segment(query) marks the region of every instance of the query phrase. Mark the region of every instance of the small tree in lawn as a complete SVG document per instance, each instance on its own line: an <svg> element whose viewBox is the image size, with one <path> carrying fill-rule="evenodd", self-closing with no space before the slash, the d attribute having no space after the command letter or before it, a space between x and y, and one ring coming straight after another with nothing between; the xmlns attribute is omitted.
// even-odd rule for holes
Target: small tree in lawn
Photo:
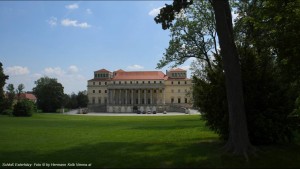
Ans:
<svg viewBox="0 0 300 169"><path fill-rule="evenodd" d="M13 84L8 84L7 89L8 93L7 91L7 95L8 99L7 97L8 105L9 106L8 109L12 109L13 103L15 98L16 92L15 94L15 89Z"/></svg>
<svg viewBox="0 0 300 169"><path fill-rule="evenodd" d="M12 114L17 117L27 117L32 116L32 114L34 110L34 104L33 102L26 99L22 100L19 100L14 106L13 112Z"/></svg>

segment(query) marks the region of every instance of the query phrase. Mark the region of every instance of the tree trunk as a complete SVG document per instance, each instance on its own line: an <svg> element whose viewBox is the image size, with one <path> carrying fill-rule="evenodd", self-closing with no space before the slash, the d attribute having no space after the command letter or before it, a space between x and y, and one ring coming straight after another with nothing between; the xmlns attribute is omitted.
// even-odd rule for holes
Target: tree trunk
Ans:
<svg viewBox="0 0 300 169"><path fill-rule="evenodd" d="M231 12L230 6L228 0L212 0L212 5L215 13L216 25L216 29L218 36L225 75L226 83L226 88L228 104L229 112L229 138L225 146L226 151L231 151L237 154L247 156L248 152L252 150L252 146L249 140L248 133L246 115L244 106L243 93L241 74L241 67L236 47L234 42L232 21Z"/></svg>

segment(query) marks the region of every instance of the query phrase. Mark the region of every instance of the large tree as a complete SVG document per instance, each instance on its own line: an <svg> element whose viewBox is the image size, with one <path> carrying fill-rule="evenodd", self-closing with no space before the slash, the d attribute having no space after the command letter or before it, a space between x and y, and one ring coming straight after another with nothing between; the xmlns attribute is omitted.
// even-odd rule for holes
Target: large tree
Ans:
<svg viewBox="0 0 300 169"><path fill-rule="evenodd" d="M226 150L234 152L236 154L243 154L247 156L247 153L252 150L252 146L249 140L248 133L246 115L244 106L243 91L241 73L241 67L237 50L234 41L232 20L231 11L230 5L228 0L211 0L210 2L213 8L216 24L216 31L218 36L219 44L221 49L221 53L226 84L226 91L228 104L229 118L229 137L226 146L225 145ZM166 29L172 26L172 22L175 18L176 13L177 14L190 5L193 1L181 0L174 0L172 5L167 5L160 10L160 14L154 18L157 23L162 23L162 28Z"/></svg>
<svg viewBox="0 0 300 169"><path fill-rule="evenodd" d="M199 60L210 68L213 60L213 55L219 55L216 34L214 14L212 7L208 1L195 1L189 8L185 9L185 13L182 12L176 16L176 21L170 28L170 37L169 46L164 54L164 56L157 65L159 69L171 63L173 68L183 63L188 59L192 57Z"/></svg>
<svg viewBox="0 0 300 169"><path fill-rule="evenodd" d="M56 112L57 109L61 108L63 101L64 93L64 89L61 83L57 82L57 79L53 78L45 77L43 77L35 81L36 87L33 88L33 91L37 98L37 104L38 108L43 110L45 112Z"/></svg>
<svg viewBox="0 0 300 169"><path fill-rule="evenodd" d="M244 87L245 95L249 95L246 99L246 109L249 115L249 128L250 138L254 135L261 137L258 141L266 142L276 142L292 138L294 125L289 116L297 104L296 98L300 96L300 54L300 44L298 40L300 36L299 21L300 23L300 1L296 0L286 0L282 1L266 0L255 0L251 1L241 1L236 4L236 11L238 15L235 26L235 31L236 43L240 50L243 56L243 67L249 67L243 70L244 78L244 83L248 85ZM252 67L244 63L248 60L256 62ZM255 85L250 85L254 82L258 83ZM245 80L245 76L250 78Z"/></svg>

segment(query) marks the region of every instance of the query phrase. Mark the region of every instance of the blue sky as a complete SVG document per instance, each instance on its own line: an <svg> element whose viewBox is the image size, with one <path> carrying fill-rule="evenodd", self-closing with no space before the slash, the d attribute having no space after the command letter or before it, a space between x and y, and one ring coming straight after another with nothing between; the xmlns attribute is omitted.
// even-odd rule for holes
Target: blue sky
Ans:
<svg viewBox="0 0 300 169"><path fill-rule="evenodd" d="M157 62L162 58L170 38L168 30L162 30L160 25L156 24L153 19L161 7L166 3L171 3L171 1L11 1L0 1L0 60L3 64L4 70L10 77L6 83L12 83L16 86L22 82L25 86L25 91L31 91L35 85L34 81L45 75L53 78L57 78L59 82L63 84L65 93L69 94L72 92L82 91L87 89L87 80L93 78L93 71L104 68L111 71L119 69L130 71L155 70ZM187 69L191 61L188 61L180 67ZM169 69L169 67L165 67L162 71Z"/></svg>

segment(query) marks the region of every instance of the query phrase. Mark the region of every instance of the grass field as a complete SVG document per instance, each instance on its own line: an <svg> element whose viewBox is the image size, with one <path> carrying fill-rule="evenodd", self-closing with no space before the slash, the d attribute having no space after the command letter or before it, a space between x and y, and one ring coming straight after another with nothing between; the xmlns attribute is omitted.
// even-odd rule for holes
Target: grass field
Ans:
<svg viewBox="0 0 300 169"><path fill-rule="evenodd" d="M222 167L226 168L263 167L277 168L300 167L300 144L281 145L260 147L257 156L252 156L248 163L242 158L236 157L223 153L221 149L223 144L218 139L217 135L212 132L205 127L199 116L195 115L175 116L131 116L127 117L109 116L76 116L56 114L34 114L34 116L29 118L0 116L0 169L4 163L75 163L90 164L95 168L193 168L201 168Z"/></svg>

